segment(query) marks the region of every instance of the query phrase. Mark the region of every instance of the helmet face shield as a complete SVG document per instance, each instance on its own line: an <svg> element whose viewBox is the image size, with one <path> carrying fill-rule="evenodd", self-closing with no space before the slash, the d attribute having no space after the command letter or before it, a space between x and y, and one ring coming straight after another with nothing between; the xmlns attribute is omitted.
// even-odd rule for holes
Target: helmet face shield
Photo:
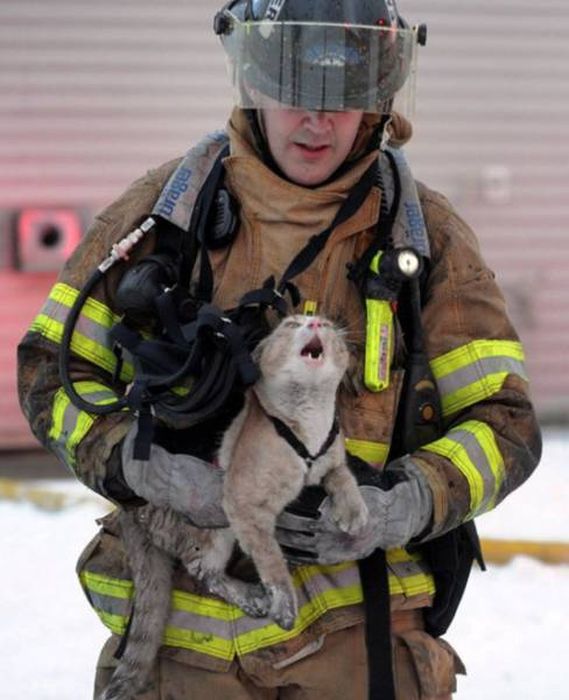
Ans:
<svg viewBox="0 0 569 700"><path fill-rule="evenodd" d="M265 108L279 106L308 110L329 111L348 111L352 110L382 113L389 110L391 101L411 73L417 39L414 30L408 28L303 22L241 21L228 11L226 30L220 37L227 55L230 75L235 92L235 103L242 108Z"/></svg>

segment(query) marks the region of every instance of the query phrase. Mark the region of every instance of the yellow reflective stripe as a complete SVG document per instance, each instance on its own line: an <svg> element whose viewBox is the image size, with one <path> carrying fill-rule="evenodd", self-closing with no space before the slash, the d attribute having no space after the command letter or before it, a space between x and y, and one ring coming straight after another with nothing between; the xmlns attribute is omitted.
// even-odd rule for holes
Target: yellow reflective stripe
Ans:
<svg viewBox="0 0 569 700"><path fill-rule="evenodd" d="M434 374L437 379L442 377L470 364L479 359L489 357L505 355L521 361L525 360L525 357L522 345L517 341L476 340L469 343L432 360L431 365Z"/></svg>
<svg viewBox="0 0 569 700"><path fill-rule="evenodd" d="M192 630L188 630L168 625L163 633L163 643L172 646L190 649L224 659L231 660L235 652L233 642L210 633L205 634ZM175 589L172 593L172 609L185 611L206 617L220 619L228 622L232 619L231 606L215 599L208 599ZM134 588L132 581L111 578L106 576L83 570L80 575L81 582L88 592L96 593L102 595L123 600L131 600ZM123 634L127 623L127 616L108 612L97 606L93 606L104 624L112 631L117 634Z"/></svg>
<svg viewBox="0 0 569 700"><path fill-rule="evenodd" d="M242 611L234 606L221 600L205 597L175 589L172 593L172 609L178 610L227 622L234 620L236 615L245 615Z"/></svg>
<svg viewBox="0 0 569 700"><path fill-rule="evenodd" d="M55 394L52 412L51 426L47 436L51 441L58 442L63 434L64 430L64 419L66 410L70 403L64 389L59 389Z"/></svg>
<svg viewBox="0 0 569 700"><path fill-rule="evenodd" d="M331 576L348 570L354 566L353 561L349 561L331 565L304 565L296 568L293 572L293 580L295 585L299 586L303 583L307 583L316 576L325 575Z"/></svg>
<svg viewBox="0 0 569 700"><path fill-rule="evenodd" d="M191 630L186 630L168 625L163 634L163 643L170 646L185 648L208 654L212 656L226 660L230 660L234 657L235 651L234 643L210 633L202 633ZM131 599L134 588L132 582L103 576L86 571L80 573L80 580L87 590L104 595L121 599ZM120 614L111 613L95 606L95 610L105 626L116 634L122 635L126 628L128 617ZM196 614L195 608L187 606L187 601L182 600L191 595L175 590L172 597L173 608L186 609ZM210 612L215 610L216 605L207 605ZM196 600L199 596L190 596ZM210 601L215 604L217 600ZM227 604L221 604L228 608Z"/></svg>
<svg viewBox="0 0 569 700"><path fill-rule="evenodd" d="M486 424L480 421L469 421L461 424L460 428L471 433L479 443L488 461L488 465L491 470L494 477L494 486L489 495L488 503L484 510L491 510L496 504L496 500L501 487L505 479L506 474L504 461L496 441L496 436L493 430Z"/></svg>
<svg viewBox="0 0 569 700"><path fill-rule="evenodd" d="M75 330L72 336L71 345L71 352L93 363L111 374L115 371L117 359L112 350L101 345ZM39 333L56 344L60 344L63 336L64 324L40 314L36 318L29 330ZM120 377L123 382L127 383L131 381L134 375L134 370L132 364L128 362L123 362Z"/></svg>
<svg viewBox="0 0 569 700"><path fill-rule="evenodd" d="M66 463L73 467L75 461L75 453L78 445L89 431L95 420L94 416L78 409L73 405L64 388L60 388L55 394L52 412L52 423L47 437L54 443L54 448ZM98 405L106 405L117 401L117 396L105 385L90 381L73 382L74 387L78 394Z"/></svg>
<svg viewBox="0 0 569 700"><path fill-rule="evenodd" d="M227 638L211 633L169 624L164 633L163 642L169 646L185 648L230 661L236 652L244 654L292 639L303 631L328 610L361 603L363 598L360 582L321 591L302 606L294 628L288 632L269 620L258 620L259 627L238 634L238 621L246 617L240 609L222 601L178 590L172 592L172 612L179 610L188 614L220 621L227 624ZM109 608L113 607L112 598L127 601L132 597L134 588L131 581L113 578L84 570L79 575L86 592L109 597ZM424 593L434 594L434 585L429 575L414 575L401 578L389 573L390 594L402 594L408 597ZM296 586L302 585L316 576L323 575L332 576L336 573L354 569L357 576L357 566L355 562L346 562L338 565L300 567L294 571L293 576ZM123 634L128 617L101 608L105 603L100 599L94 608L105 625L116 634ZM402 550L391 555L398 559L404 559L406 553ZM407 555L409 560L415 560L417 555ZM251 618L247 618L248 623L252 622Z"/></svg>
<svg viewBox="0 0 569 700"><path fill-rule="evenodd" d="M390 572L388 576L390 595L403 595L407 598L422 594L434 595L436 590L434 579L431 574L419 573L415 575L403 577L399 577Z"/></svg>
<svg viewBox="0 0 569 700"><path fill-rule="evenodd" d="M94 592L99 594L126 600L131 599L134 588L132 581L123 579L117 579L105 575L83 570L79 576L81 582L85 587Z"/></svg>
<svg viewBox="0 0 569 700"><path fill-rule="evenodd" d="M526 381L527 377L524 364L525 357L522 345L517 341L476 340L432 360L431 366L439 388L444 416L451 415L498 392L509 374L516 374Z"/></svg>
<svg viewBox="0 0 569 700"><path fill-rule="evenodd" d="M315 315L317 311L318 303L315 301L310 300L306 300L304 303L303 311L304 315L308 315L310 316Z"/></svg>
<svg viewBox="0 0 569 700"><path fill-rule="evenodd" d="M82 314L99 324L107 328L111 328L121 317L116 314L107 306L98 300L92 297L88 297L82 310ZM75 302L80 292L76 289L64 283L57 283L50 292L49 299L61 304L66 307L71 308Z"/></svg>
<svg viewBox="0 0 569 700"><path fill-rule="evenodd" d="M121 318L96 298L89 297L83 307L71 340L71 348L72 352L86 359L112 374L115 369L117 360L109 344L106 343L106 333ZM53 288L44 307L31 324L30 331L39 333L52 342L60 345L63 335L64 326L69 310L79 295L79 291L63 283L58 283ZM132 380L134 370L131 363L124 361L121 368L121 379L127 383Z"/></svg>
<svg viewBox="0 0 569 700"><path fill-rule="evenodd" d="M407 598L422 594L434 595L436 588L433 575L424 569L424 561L422 555L418 552L409 552L402 548L394 548L386 552L387 569L392 568L388 572L390 595L404 594ZM397 570L404 572L398 575Z"/></svg>
<svg viewBox="0 0 569 700"><path fill-rule="evenodd" d="M245 654L264 647L285 642L297 636L308 627L327 610L359 603L363 600L361 584L354 584L345 588L327 590L316 596L299 609L299 613L293 629L289 631L284 630L275 623L271 623L264 627L239 635L234 641L239 654Z"/></svg>
<svg viewBox="0 0 569 700"><path fill-rule="evenodd" d="M229 661L233 659L235 655L235 646L234 642L226 640L213 634L193 631L170 626L167 626L163 636L163 643L170 646L184 648L206 654L218 658Z"/></svg>
<svg viewBox="0 0 569 700"><path fill-rule="evenodd" d="M386 555L386 559L388 563L402 563L422 561L422 555L418 552L409 552L403 548L400 547L387 550Z"/></svg>
<svg viewBox="0 0 569 700"><path fill-rule="evenodd" d="M120 635L124 634L127 624L128 618L123 616L107 612L95 607L95 611L103 623L109 630L115 634Z"/></svg>
<svg viewBox="0 0 569 700"><path fill-rule="evenodd" d="M470 506L469 517L473 517L473 515L481 503L483 498L484 488L482 477L470 459L468 454L463 446L446 437L421 448L423 449L438 454L448 459L458 468L468 481L470 496Z"/></svg>
<svg viewBox="0 0 569 700"><path fill-rule="evenodd" d="M385 443L375 442L362 440L351 438L346 438L345 441L346 450L351 454L371 464L383 466L385 464L389 450L389 445Z"/></svg>
<svg viewBox="0 0 569 700"><path fill-rule="evenodd" d="M478 421L467 421L450 431L445 437L421 448L440 455L448 459L457 467L467 480L470 492L470 509L467 517L471 518L492 508L505 477L505 468L502 456L497 445L495 436L491 428L485 423Z"/></svg>
<svg viewBox="0 0 569 700"><path fill-rule="evenodd" d="M486 375L483 379L476 381L469 385L450 394L441 397L441 401L444 417L449 416L480 401L490 397L500 391L509 372L502 372L491 375Z"/></svg>

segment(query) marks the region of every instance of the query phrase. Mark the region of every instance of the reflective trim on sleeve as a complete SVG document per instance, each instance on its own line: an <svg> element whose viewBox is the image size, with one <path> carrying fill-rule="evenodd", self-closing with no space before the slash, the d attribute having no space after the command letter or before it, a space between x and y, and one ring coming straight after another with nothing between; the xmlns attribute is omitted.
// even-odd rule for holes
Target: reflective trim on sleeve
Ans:
<svg viewBox="0 0 569 700"><path fill-rule="evenodd" d="M444 416L448 416L489 397L498 392L509 374L516 374L527 382L527 374L524 363L524 352L521 343L516 341L476 340L432 360L431 365L440 392Z"/></svg>
<svg viewBox="0 0 569 700"><path fill-rule="evenodd" d="M469 485L471 501L468 518L472 518L493 508L496 503L496 499L505 477L505 468L503 459L496 442L495 436L491 428L485 423L478 421L467 421L454 428L444 437L420 449L438 454L450 460L465 477Z"/></svg>
<svg viewBox="0 0 569 700"><path fill-rule="evenodd" d="M96 299L90 297L86 301L79 317L72 337L71 348L73 353L93 363L111 374L115 371L117 360L107 331L120 319L112 310ZM53 287L47 300L42 309L31 325L30 331L38 333L56 344L61 344L65 322L73 305L79 294L78 290L59 282ZM126 383L132 382L133 366L128 353L124 353L124 358L121 370L121 380Z"/></svg>
<svg viewBox="0 0 569 700"><path fill-rule="evenodd" d="M72 404L64 388L60 388L55 394L52 412L52 423L48 435L52 448L66 464L73 468L75 464L77 447L93 425L95 416L80 410ZM105 385L90 381L81 381L73 384L78 394L87 401L99 405L104 405L117 401L117 395Z"/></svg>
<svg viewBox="0 0 569 700"><path fill-rule="evenodd" d="M368 441L351 438L345 438L345 445L347 452L367 462L375 467L382 467L386 462L389 450L389 445L384 443Z"/></svg>

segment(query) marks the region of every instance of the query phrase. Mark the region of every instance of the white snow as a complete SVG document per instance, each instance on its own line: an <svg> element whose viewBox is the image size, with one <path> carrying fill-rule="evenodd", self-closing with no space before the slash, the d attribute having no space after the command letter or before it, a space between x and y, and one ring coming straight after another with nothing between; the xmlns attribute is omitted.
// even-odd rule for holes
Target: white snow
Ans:
<svg viewBox="0 0 569 700"><path fill-rule="evenodd" d="M104 512L104 503L89 499L58 512L44 511L26 503L0 502L0 560L1 564L0 617L0 699L25 698L29 700L91 700L94 665L107 632L86 602L73 572L77 557L98 528L93 520ZM458 700L564 700L569 697L565 667L569 658L566 627L567 601L569 590L569 566L548 566L526 558L518 558L505 567L492 566L486 574L474 571L458 616L446 637L462 656L470 675L459 678ZM530 481L493 512L478 520L482 537L569 541L569 433L548 433L542 463ZM84 488L64 481L47 484L53 490L64 490L74 497L86 493Z"/></svg>

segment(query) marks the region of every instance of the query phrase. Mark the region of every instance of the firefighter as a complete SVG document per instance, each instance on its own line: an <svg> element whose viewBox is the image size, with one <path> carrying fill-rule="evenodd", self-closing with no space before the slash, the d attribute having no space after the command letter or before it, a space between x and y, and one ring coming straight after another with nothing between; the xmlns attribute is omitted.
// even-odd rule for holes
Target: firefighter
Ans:
<svg viewBox="0 0 569 700"><path fill-rule="evenodd" d="M126 410L97 415L76 407L61 382L58 367L63 325L88 278L111 248L160 204L165 216L201 186L224 142L231 147L223 162L228 216L237 222L216 245L200 248L211 267L213 303L226 310L272 275L278 279L314 236L331 227L321 249L295 277L303 312L325 314L348 328L353 360L338 398L340 419L370 513L370 525L360 537L346 537L336 529L325 497L310 508L289 510L281 516L277 537L291 559L301 610L293 631L282 630L267 618L254 620L200 589L184 571L175 571L171 619L148 688L136 697L146 700L162 698L367 698L383 687L383 698L438 700L450 699L464 666L450 645L440 637L455 609L476 547L475 536L464 525L494 507L530 476L540 458L541 438L529 397L523 350L506 312L503 296L482 257L475 236L444 197L410 178L398 154L411 135L411 124L393 109L394 96L410 83L419 35L402 18L393 0L234 0L217 13L215 25L228 57L236 103L224 135L210 138L191 151L192 169L172 161L146 174L100 214L64 268L46 303L19 346L19 386L22 407L38 439L62 460L85 485L122 507L135 508L146 501L175 508L201 528L226 525L221 505L221 474L211 463L215 448L211 434L201 428L174 430L157 420L147 462L132 457L136 418ZM118 361L109 333L119 314L115 300L123 275L155 250L160 232L152 232L89 293L77 321L68 369L76 392L92 404L103 405L123 395L134 378L128 359ZM88 599L112 634L100 655L95 682L95 697L108 683L131 610L132 584L112 513L79 559L78 574ZM418 284L422 305L399 315L397 299L378 295L386 335L379 356L370 339L375 332L367 296L373 249L387 221L391 227L383 249L415 251L424 272ZM374 601L364 600L365 561L376 551L385 551L389 634L382 651L376 653L369 627ZM434 377L435 397L417 405L416 435L405 417L406 405L424 385L411 382L414 337L429 360L423 384ZM338 222L338 215L357 189L360 202ZM246 560L236 558L233 575L250 576ZM391 181L376 170L379 161L393 165ZM385 478L380 485L369 479L370 468ZM422 425L437 427L428 439L419 431ZM373 679L375 665L392 678ZM374 272L381 282L384 269L379 261Z"/></svg>

